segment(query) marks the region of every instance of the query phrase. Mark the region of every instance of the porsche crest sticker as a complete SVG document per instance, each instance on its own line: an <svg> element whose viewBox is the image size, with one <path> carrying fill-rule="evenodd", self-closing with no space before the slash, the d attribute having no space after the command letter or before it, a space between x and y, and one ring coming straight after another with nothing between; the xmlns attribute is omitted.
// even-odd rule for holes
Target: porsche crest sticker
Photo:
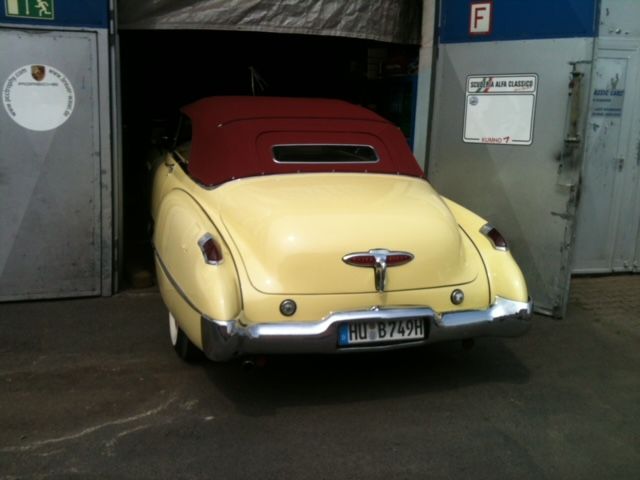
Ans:
<svg viewBox="0 0 640 480"><path fill-rule="evenodd" d="M75 104L75 95L73 87L68 78L59 70L51 66L39 64L22 66L11 74L5 82L2 89L2 99L4 107L9 116L19 125L27 129L35 131L48 131L59 127L66 122L73 112Z"/></svg>

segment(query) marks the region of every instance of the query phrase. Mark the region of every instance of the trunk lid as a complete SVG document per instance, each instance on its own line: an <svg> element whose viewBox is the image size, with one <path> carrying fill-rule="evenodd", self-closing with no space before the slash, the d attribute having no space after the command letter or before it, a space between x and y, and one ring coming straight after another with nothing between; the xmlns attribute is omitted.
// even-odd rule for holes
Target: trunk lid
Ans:
<svg viewBox="0 0 640 480"><path fill-rule="evenodd" d="M415 257L406 264L387 268L385 291L421 289L469 283L479 275L479 261L468 256L477 254L462 237L456 221L440 197L426 181L410 177L374 174L323 173L278 175L243 179L227 183L213 191L223 223L239 252L248 277L254 288L267 294L312 294L367 293L376 291L374 268L352 266L343 261L344 255L366 252L373 249L408 252Z"/></svg>

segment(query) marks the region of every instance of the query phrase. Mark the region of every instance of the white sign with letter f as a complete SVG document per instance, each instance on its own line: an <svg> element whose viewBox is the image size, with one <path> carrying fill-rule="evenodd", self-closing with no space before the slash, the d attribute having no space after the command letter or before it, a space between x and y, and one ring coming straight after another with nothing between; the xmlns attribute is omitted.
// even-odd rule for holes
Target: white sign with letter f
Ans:
<svg viewBox="0 0 640 480"><path fill-rule="evenodd" d="M470 35L487 35L491 33L492 21L492 10L493 2L489 1L485 1L481 2L475 2L471 3L470 15L469 32Z"/></svg>

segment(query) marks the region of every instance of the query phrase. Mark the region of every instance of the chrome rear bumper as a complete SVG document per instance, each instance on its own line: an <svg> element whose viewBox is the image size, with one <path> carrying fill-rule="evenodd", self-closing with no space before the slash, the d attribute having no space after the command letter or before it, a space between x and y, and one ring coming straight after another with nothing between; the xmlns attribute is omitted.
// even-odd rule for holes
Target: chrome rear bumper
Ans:
<svg viewBox="0 0 640 480"><path fill-rule="evenodd" d="M333 313L321 321L312 323L280 323L243 326L238 321L220 321L202 317L201 321L203 349L207 357L215 361L225 361L235 357L247 354L318 353L333 353L373 351L403 348L449 340L454 340L486 336L511 337L522 335L529 329L532 312L532 302L517 302L498 297L489 309L438 314L428 307L375 307L371 309ZM426 335L424 339L398 343L343 347L338 345L338 328L340 324L368 320L388 320L421 317L425 319Z"/></svg>

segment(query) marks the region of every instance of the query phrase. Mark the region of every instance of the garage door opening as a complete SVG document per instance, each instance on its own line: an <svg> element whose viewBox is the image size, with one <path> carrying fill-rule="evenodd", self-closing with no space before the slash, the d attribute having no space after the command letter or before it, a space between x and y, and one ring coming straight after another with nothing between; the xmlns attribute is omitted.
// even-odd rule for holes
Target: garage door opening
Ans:
<svg viewBox="0 0 640 480"><path fill-rule="evenodd" d="M154 282L149 207L152 163L159 153L158 140L170 133L180 107L203 97L218 95L252 95L337 98L368 107L399 126L409 142L413 137L415 109L418 46L394 44L360 39L307 35L246 32L183 30L125 30L120 32L120 76L122 113L123 228L121 244L123 262L120 266L122 288L150 286Z"/></svg>

